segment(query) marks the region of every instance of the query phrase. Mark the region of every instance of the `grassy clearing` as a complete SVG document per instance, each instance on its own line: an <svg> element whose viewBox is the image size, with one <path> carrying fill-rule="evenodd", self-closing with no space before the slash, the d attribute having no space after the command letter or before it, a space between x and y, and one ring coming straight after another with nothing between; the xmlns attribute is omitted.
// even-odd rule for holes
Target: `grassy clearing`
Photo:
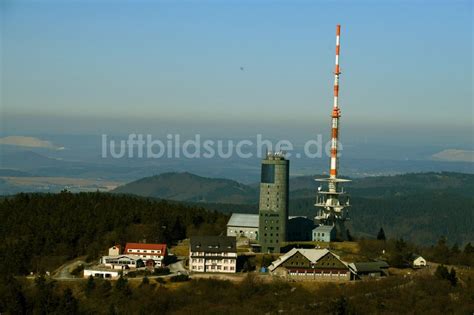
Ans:
<svg viewBox="0 0 474 315"><path fill-rule="evenodd" d="M174 254L176 256L189 256L189 239L185 239L181 241L177 244L177 245L170 248L170 253Z"/></svg>

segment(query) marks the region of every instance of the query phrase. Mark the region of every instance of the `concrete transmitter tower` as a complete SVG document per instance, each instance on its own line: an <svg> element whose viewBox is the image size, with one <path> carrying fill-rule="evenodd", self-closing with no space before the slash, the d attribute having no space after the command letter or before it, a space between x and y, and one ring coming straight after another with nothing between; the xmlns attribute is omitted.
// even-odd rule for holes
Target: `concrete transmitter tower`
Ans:
<svg viewBox="0 0 474 315"><path fill-rule="evenodd" d="M349 199L340 184L349 180L338 178L338 155L339 133L339 124L341 113L338 102L339 82L339 75L341 74L339 66L340 40L340 25L337 25L336 32L336 52L334 78L334 96L333 107L331 116L332 120L331 129L331 153L329 178L315 179L318 181L327 183L327 187L319 187L315 205L319 209L315 218L317 222L328 225L336 225L338 232L345 236L344 221L348 219L348 215Z"/></svg>
<svg viewBox="0 0 474 315"><path fill-rule="evenodd" d="M259 240L261 247L261 251L265 253L275 253L280 252L281 244L286 241L289 201L289 160L285 159L283 152L271 153L270 151L262 161L259 206Z"/></svg>

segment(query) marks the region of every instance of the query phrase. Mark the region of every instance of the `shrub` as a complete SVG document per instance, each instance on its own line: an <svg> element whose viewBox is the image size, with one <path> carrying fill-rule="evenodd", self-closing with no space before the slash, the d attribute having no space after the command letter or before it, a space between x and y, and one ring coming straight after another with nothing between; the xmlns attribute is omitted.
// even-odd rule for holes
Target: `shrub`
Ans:
<svg viewBox="0 0 474 315"><path fill-rule="evenodd" d="M179 274L181 275L177 275L170 278L170 281L173 282L182 282L189 281L189 276L184 274Z"/></svg>
<svg viewBox="0 0 474 315"><path fill-rule="evenodd" d="M161 268L156 268L153 273L155 275L165 275L170 274L170 272L169 268L165 267L159 267Z"/></svg>

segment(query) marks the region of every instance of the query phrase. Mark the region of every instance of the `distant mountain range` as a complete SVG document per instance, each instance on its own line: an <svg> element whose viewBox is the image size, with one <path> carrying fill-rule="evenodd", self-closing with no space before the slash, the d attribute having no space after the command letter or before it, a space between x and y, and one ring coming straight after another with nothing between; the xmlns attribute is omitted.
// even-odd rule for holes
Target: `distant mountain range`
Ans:
<svg viewBox="0 0 474 315"><path fill-rule="evenodd" d="M215 203L242 204L258 203L259 183L247 185L229 179L213 178L204 177L186 172L170 172L137 180L116 188L113 192L180 201ZM371 177L355 179L344 186L354 196L372 198L380 198L390 196L410 195L416 193L440 190L444 191L449 190L457 194L470 196L474 190L474 175L468 174L441 172L443 173L426 173ZM294 200L314 197L318 184L314 179L325 176L319 175L290 178L290 199Z"/></svg>
<svg viewBox="0 0 474 315"><path fill-rule="evenodd" d="M381 226L389 237L404 238L424 245L434 243L442 236L447 237L449 243L465 244L469 241L474 241L474 198L472 193L474 189L474 175L468 174L444 172L440 173L424 173L374 177L355 179L345 186L351 197L351 220L346 224L358 237L374 237ZM209 209L224 212L256 213L258 208L258 184L246 185L231 180L207 178L188 173L167 173L135 181L117 188L113 192L196 203ZM317 185L313 178L321 176L303 176L290 179L290 214L312 217L315 213L314 202Z"/></svg>

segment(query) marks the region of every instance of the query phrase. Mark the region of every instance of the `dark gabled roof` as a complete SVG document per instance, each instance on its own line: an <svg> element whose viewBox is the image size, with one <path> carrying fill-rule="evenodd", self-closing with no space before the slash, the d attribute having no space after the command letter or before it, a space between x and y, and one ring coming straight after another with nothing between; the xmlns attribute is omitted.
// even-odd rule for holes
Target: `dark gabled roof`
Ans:
<svg viewBox="0 0 474 315"><path fill-rule="evenodd" d="M366 262L354 263L355 270L358 272L376 272L389 267L389 265L384 261L377 261L375 262Z"/></svg>
<svg viewBox="0 0 474 315"><path fill-rule="evenodd" d="M209 252L213 253L222 252L236 252L236 237L224 236L192 236L190 240L191 251L196 252Z"/></svg>

